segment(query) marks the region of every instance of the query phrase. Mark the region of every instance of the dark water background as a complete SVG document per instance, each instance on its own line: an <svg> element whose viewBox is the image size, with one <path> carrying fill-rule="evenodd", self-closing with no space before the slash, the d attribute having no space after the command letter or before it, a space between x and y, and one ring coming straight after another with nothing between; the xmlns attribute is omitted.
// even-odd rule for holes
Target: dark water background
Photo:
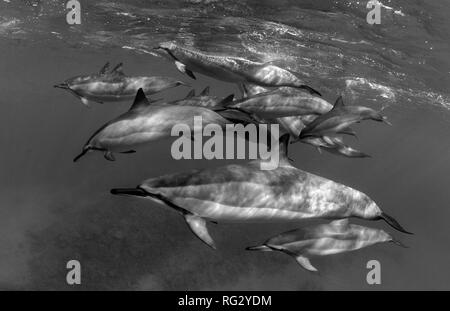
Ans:
<svg viewBox="0 0 450 311"><path fill-rule="evenodd" d="M448 90L450 79L450 4L447 0L432 1L404 0L383 2L381 25L371 26L366 23L365 1L82 1L82 25L68 26L65 20L64 1L2 1L0 5L0 164L0 289L74 289L65 282L67 260L76 259L82 263L82 284L75 289L249 289L289 290L312 289L450 289L450 225L449 165L450 97ZM192 81L178 73L173 65L151 54L151 47L168 38L209 51L242 56L260 61L284 58L286 67L299 72L331 102L341 93L348 104L362 104L378 108L383 107L394 127L367 122L357 127L359 141L348 141L374 157L366 160L353 160L320 153L305 145L295 144L290 152L297 167L363 191L416 235L405 236L377 221L364 224L387 229L411 248L405 249L385 244L346 254L313 259L322 274L315 275L302 270L289 258L280 254L244 252L244 248L297 225L253 225L231 224L208 225L218 247L217 252L207 248L192 235L181 217L152 203L109 195L109 188L136 185L145 178L188 169L223 165L232 161L174 161L170 154L170 141L156 142L136 154L118 156L116 162L105 161L98 153L74 164L72 160L91 133L103 123L127 109L130 103L104 104L87 109L72 96L51 86L73 75L95 72L106 62L124 62L126 73L132 75L168 75L188 81L199 91L209 85L214 95L224 96L237 91L236 87L200 75L198 80ZM372 259L380 260L382 269L382 286L369 286L366 282L366 262ZM159 94L170 100L183 97L189 90L181 87Z"/></svg>

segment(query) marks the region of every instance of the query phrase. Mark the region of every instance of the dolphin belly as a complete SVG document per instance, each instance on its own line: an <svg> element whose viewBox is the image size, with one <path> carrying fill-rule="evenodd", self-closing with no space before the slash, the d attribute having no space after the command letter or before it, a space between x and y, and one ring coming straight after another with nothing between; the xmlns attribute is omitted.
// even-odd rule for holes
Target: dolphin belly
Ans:
<svg viewBox="0 0 450 311"><path fill-rule="evenodd" d="M273 223L294 222L313 217L310 214L295 210L282 209L271 207L240 207L227 205L215 202L211 202L192 198L184 198L182 199L174 199L173 202L190 212L203 218L210 220L221 222L238 223L242 222L249 223Z"/></svg>

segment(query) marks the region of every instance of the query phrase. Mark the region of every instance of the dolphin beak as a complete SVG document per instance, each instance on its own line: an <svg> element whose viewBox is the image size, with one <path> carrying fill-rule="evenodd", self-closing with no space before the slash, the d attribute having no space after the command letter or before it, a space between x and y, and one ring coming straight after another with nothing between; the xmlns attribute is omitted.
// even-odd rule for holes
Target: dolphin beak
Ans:
<svg viewBox="0 0 450 311"><path fill-rule="evenodd" d="M69 88L68 84L64 82L65 83L55 84L54 86L55 88L68 89L69 89Z"/></svg>
<svg viewBox="0 0 450 311"><path fill-rule="evenodd" d="M84 147L81 153L74 158L73 161L74 162L76 162L82 157L89 151L92 149L88 147Z"/></svg>
<svg viewBox="0 0 450 311"><path fill-rule="evenodd" d="M114 195L131 196L146 197L148 196L148 193L144 190L138 187L139 188L118 188L112 189L111 188L110 193Z"/></svg>

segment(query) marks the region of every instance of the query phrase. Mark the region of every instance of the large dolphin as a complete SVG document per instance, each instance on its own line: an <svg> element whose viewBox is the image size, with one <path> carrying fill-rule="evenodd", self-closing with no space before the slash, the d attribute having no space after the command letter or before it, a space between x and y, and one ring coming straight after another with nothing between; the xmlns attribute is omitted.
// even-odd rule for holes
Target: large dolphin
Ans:
<svg viewBox="0 0 450 311"><path fill-rule="evenodd" d="M164 90L178 86L183 85L187 86L187 84L169 77L153 76L126 76L123 72L121 63L111 70L109 70L109 63L106 63L97 74L86 75L82 75L71 78L62 83L55 85L54 87L67 90L81 100L84 105L89 106L91 102L95 102L99 103L121 101L133 99L138 89L142 88L145 94L151 95Z"/></svg>
<svg viewBox="0 0 450 311"><path fill-rule="evenodd" d="M155 49L163 51L167 57L174 61L178 70L194 79L196 78L193 72L197 72L226 82L239 83L251 83L263 86L271 87L288 86L303 89L315 94L320 95L320 93L308 86L293 72L282 68L276 65L276 61L264 63L251 61L243 58L228 56L210 54L180 45L173 42L164 42L159 44Z"/></svg>
<svg viewBox="0 0 450 311"><path fill-rule="evenodd" d="M253 161L245 165L228 165L222 167L171 174L146 180L136 187L130 188L112 189L111 194L137 196L157 201L179 212L185 219L193 233L209 246L215 248L214 242L206 227L206 221L223 222L242 222L246 223L257 222L297 222L302 220L315 218L338 219L353 217L370 220L382 219L398 230L407 233L396 220L381 210L373 200L363 193L346 186L306 172L292 166L287 157L287 147L289 135L285 134L280 140L279 166L272 170L260 170L261 160Z"/></svg>
<svg viewBox="0 0 450 311"><path fill-rule="evenodd" d="M294 257L297 262L306 270L314 272L318 270L310 263L310 257L315 256L324 256L352 251L380 243L391 242L400 246L405 247L402 243L396 240L386 232L380 229L375 229L353 224L349 224L347 219L335 220L328 224L317 225L285 232L269 239L259 246L248 247L247 250L264 251L279 251Z"/></svg>
<svg viewBox="0 0 450 311"><path fill-rule="evenodd" d="M316 136L333 135L347 129L350 125L366 120L372 120L385 123L390 124L386 119L386 117L381 115L382 114L370 108L361 106L345 106L341 95L336 101L333 107L330 111L318 117L302 130L300 138L311 136Z"/></svg>
<svg viewBox="0 0 450 311"><path fill-rule="evenodd" d="M89 151L98 151L103 152L106 159L112 161L114 160L113 152L120 153L130 153L135 151L134 149L149 142L155 141L161 139L171 137L171 131L173 127L178 124L185 124L191 127L191 134L203 128L194 128L194 116L202 116L202 126L212 123L224 126L231 121L211 110L203 107L169 105L163 104L155 105L151 104L147 99L142 89L139 90L131 107L128 111L107 123L98 129L89 139L84 146L82 152L74 159L74 163Z"/></svg>

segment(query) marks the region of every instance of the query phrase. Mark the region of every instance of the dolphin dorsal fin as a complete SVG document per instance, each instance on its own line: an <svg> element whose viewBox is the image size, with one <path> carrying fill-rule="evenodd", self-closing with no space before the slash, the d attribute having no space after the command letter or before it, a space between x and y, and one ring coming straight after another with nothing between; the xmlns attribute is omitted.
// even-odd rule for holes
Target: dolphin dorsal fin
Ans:
<svg viewBox="0 0 450 311"><path fill-rule="evenodd" d="M230 95L226 97L218 103L218 106L221 107L226 107L230 104L233 103L234 98L234 94L230 94Z"/></svg>
<svg viewBox="0 0 450 311"><path fill-rule="evenodd" d="M186 95L185 99L189 99L190 98L195 97L195 89L193 89Z"/></svg>
<svg viewBox="0 0 450 311"><path fill-rule="evenodd" d="M290 134L286 133L279 138L279 160L280 164L285 165L291 165L288 156L288 149L290 137Z"/></svg>
<svg viewBox="0 0 450 311"><path fill-rule="evenodd" d="M123 64L122 62L118 64L111 70L112 75L113 74L120 75L124 75L123 68Z"/></svg>
<svg viewBox="0 0 450 311"><path fill-rule="evenodd" d="M341 108L345 106L343 100L342 96L343 95L339 96L336 100L334 104L333 109L337 109Z"/></svg>
<svg viewBox="0 0 450 311"><path fill-rule="evenodd" d="M102 75L103 75L108 71L110 64L109 62L105 62L107 63L99 70L99 74Z"/></svg>
<svg viewBox="0 0 450 311"><path fill-rule="evenodd" d="M201 92L199 96L207 96L209 95L210 87L208 86L206 87L205 88L202 92Z"/></svg>
<svg viewBox="0 0 450 311"><path fill-rule="evenodd" d="M331 222L332 225L339 226L347 226L349 223L348 219L337 219L339 220L335 220Z"/></svg>
<svg viewBox="0 0 450 311"><path fill-rule="evenodd" d="M142 88L140 88L137 93L136 95L133 103L129 110L129 111L138 109L142 107L146 107L150 105L150 103L147 98Z"/></svg>

